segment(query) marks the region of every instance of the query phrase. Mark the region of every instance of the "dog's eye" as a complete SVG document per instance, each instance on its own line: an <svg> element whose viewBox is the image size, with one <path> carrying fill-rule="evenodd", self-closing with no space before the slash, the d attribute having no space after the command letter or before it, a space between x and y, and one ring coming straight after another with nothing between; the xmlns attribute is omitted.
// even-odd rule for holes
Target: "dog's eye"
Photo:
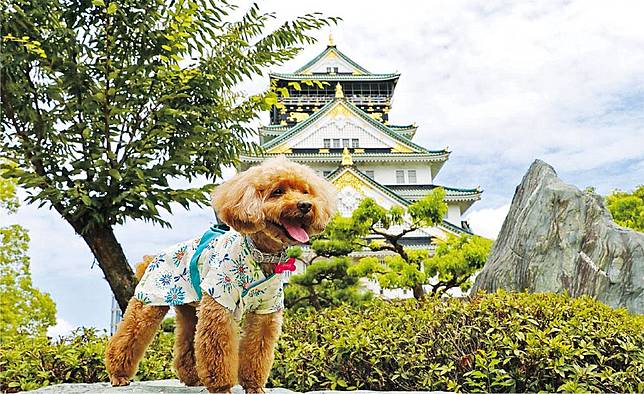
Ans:
<svg viewBox="0 0 644 394"><path fill-rule="evenodd" d="M310 193L306 190L302 191L303 194L308 194Z"/></svg>
<svg viewBox="0 0 644 394"><path fill-rule="evenodd" d="M284 194L284 190L281 188L277 188L270 194L273 196L279 196Z"/></svg>

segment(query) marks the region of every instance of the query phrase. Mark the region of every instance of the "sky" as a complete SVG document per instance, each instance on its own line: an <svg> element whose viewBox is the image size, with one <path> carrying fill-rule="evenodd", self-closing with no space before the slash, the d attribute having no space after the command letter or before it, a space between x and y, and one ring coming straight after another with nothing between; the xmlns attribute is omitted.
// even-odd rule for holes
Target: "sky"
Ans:
<svg viewBox="0 0 644 394"><path fill-rule="evenodd" d="M313 11L344 18L338 26L318 32L319 41L295 59L273 71L292 72L325 48L330 31L338 48L371 72L401 72L389 118L392 124L418 123L419 129L413 141L432 150L447 147L453 152L434 182L457 187L482 187L484 196L465 214L477 234L495 238L510 206L514 190L532 161L538 157L553 166L564 180L581 188L593 186L604 195L615 189L630 190L644 182L644 30L641 23L644 1L564 1L413 1L389 2L330 0L319 2L263 0L262 10L276 12L277 22ZM58 307L58 325L49 332L55 336L80 325L108 328L111 297L108 286L86 245L56 213L24 204L16 215L0 216L1 222L18 222L29 230L34 285L51 294ZM209 208L194 208L187 211L180 208L165 217L174 225L171 230L141 222L129 222L115 230L131 263L168 245L200 234L214 218ZM250 94L268 86L266 74L239 87Z"/></svg>

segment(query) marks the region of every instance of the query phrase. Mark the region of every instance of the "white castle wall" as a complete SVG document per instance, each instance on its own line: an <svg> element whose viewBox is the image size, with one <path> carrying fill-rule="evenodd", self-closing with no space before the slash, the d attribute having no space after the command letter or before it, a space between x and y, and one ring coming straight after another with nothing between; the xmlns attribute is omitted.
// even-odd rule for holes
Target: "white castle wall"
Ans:
<svg viewBox="0 0 644 394"><path fill-rule="evenodd" d="M428 164L402 163L388 164L381 163L365 164L359 163L355 166L362 172L370 171L374 171L374 179L379 183L385 185L393 185L397 184L396 174L396 170L405 170L405 184L409 184L407 170L416 170L416 174L417 180L415 184L432 184L432 178L431 169ZM337 169L337 166L325 164L306 163L320 173L324 175L324 171L331 172Z"/></svg>
<svg viewBox="0 0 644 394"><path fill-rule="evenodd" d="M461 209L459 205L455 204L449 204L448 207L447 217L445 219L451 223L460 226L461 224Z"/></svg>

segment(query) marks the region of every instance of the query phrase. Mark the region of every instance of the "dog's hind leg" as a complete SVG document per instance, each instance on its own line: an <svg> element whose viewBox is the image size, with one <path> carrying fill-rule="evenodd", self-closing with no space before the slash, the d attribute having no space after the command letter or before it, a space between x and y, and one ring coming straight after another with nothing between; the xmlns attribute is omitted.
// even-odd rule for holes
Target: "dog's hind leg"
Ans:
<svg viewBox="0 0 644 394"><path fill-rule="evenodd" d="M106 368L113 386L121 386L128 385L130 380L134 375L145 350L153 338L162 320L169 308L165 306L158 306L144 305L142 301L132 298L129 303L123 318L116 332L108 342L105 357Z"/></svg>
<svg viewBox="0 0 644 394"><path fill-rule="evenodd" d="M201 383L205 385L209 392L230 392L231 387L237 382L238 360L238 329L232 313L208 295L204 294L198 309L198 317L195 344L195 350L197 370Z"/></svg>
<svg viewBox="0 0 644 394"><path fill-rule="evenodd" d="M242 337L240 345L240 356L239 377L240 383L248 393L263 393L265 385L268 379L270 371L274 358L274 346L280 334L282 319L282 311L269 314L262 314L248 313L245 318Z"/></svg>
<svg viewBox="0 0 644 394"><path fill-rule="evenodd" d="M197 372L196 367L194 344L195 333L197 321L196 308L191 305L180 305L175 306L176 316L176 335L174 347L174 367L181 382L188 386L197 386L200 382Z"/></svg>

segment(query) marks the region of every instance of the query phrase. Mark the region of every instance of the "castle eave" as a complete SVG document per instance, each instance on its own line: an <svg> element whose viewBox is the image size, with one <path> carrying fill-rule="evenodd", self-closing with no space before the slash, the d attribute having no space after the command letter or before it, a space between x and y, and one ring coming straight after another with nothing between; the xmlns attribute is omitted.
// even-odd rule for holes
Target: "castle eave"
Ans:
<svg viewBox="0 0 644 394"><path fill-rule="evenodd" d="M374 74L306 74L284 73L269 73L269 78L291 81L300 81L304 80L325 81L383 81L397 79L400 77L400 73Z"/></svg>
<svg viewBox="0 0 644 394"><path fill-rule="evenodd" d="M426 154L404 153L392 154L394 153L366 153L360 154L352 153L353 161L358 163L389 162L443 162L447 161L449 157L449 153ZM297 162L330 162L339 163L343 155L335 153L267 153L262 156L241 155L239 160L243 162L256 163L261 162L267 158L276 156L283 155Z"/></svg>

